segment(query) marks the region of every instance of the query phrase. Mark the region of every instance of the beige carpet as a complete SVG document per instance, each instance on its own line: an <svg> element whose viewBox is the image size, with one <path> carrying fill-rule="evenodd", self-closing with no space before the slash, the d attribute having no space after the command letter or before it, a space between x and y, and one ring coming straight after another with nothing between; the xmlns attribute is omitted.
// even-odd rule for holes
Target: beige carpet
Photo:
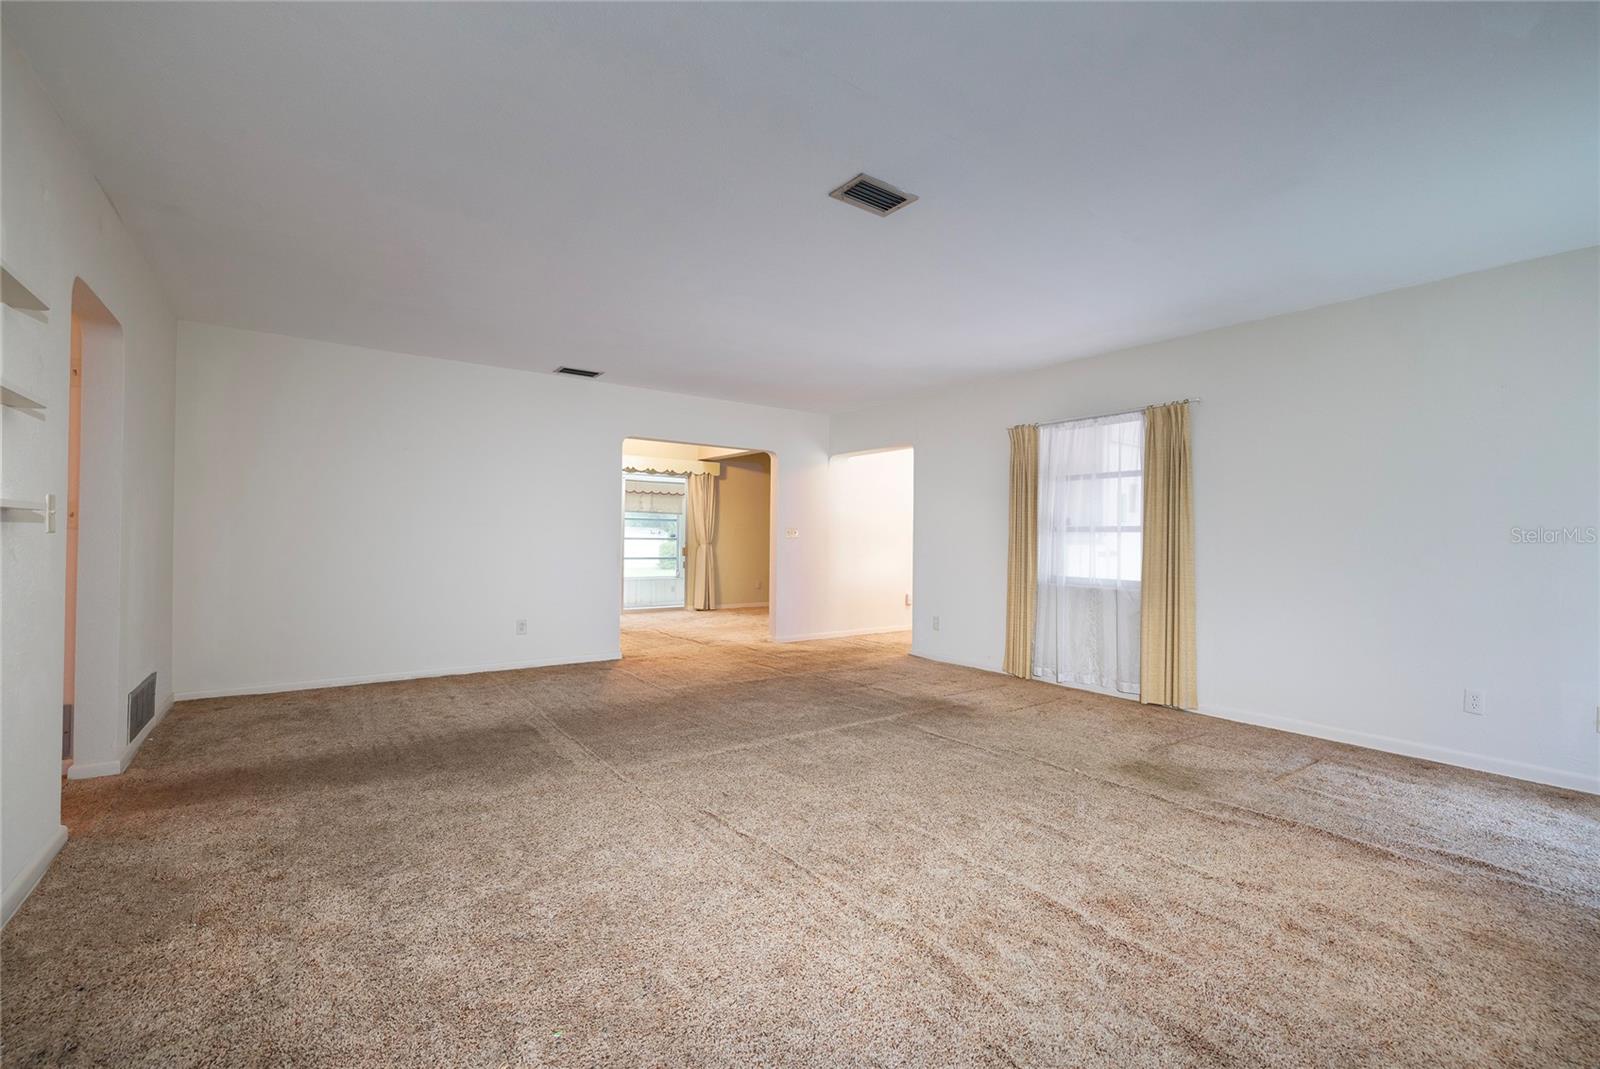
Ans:
<svg viewBox="0 0 1600 1069"><path fill-rule="evenodd" d="M1600 799L909 658L903 635L775 647L759 613L631 615L621 662L179 705L122 778L68 783L63 804L72 840L3 936L4 1064L138 1066L965 1065L1114 1066L1595 1066L1600 1063Z"/></svg>

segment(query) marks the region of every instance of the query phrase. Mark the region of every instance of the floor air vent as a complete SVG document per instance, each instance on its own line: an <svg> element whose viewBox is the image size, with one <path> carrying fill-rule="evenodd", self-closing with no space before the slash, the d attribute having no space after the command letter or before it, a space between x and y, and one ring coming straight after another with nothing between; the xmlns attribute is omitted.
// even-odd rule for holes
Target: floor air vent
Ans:
<svg viewBox="0 0 1600 1069"><path fill-rule="evenodd" d="M885 216L915 201L917 197L864 174L859 174L830 192L829 196L854 205L880 216Z"/></svg>
<svg viewBox="0 0 1600 1069"><path fill-rule="evenodd" d="M557 374L572 376L591 379L599 377L603 373L598 371L568 367L563 366L556 369Z"/></svg>
<svg viewBox="0 0 1600 1069"><path fill-rule="evenodd" d="M155 709L156 673L153 672L128 695L128 732L127 741L132 742L154 717Z"/></svg>

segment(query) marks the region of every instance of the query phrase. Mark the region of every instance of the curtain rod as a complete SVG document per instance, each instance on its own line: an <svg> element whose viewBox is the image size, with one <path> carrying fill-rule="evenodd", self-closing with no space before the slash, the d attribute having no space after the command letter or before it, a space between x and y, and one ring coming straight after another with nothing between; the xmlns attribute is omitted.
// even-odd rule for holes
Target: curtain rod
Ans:
<svg viewBox="0 0 1600 1069"><path fill-rule="evenodd" d="M1078 421L1107 418L1141 413L1151 405L1129 410L1085 416L1078 416L1040 422L1035 426L1046 426ZM1160 404L1176 404L1181 403L1200 404L1203 398L1197 397L1183 398Z"/></svg>

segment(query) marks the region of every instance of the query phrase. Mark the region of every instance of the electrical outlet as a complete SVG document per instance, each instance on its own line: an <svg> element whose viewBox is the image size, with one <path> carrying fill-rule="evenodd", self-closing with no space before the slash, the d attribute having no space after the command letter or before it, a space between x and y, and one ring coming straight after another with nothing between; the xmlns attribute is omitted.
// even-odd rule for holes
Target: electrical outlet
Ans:
<svg viewBox="0 0 1600 1069"><path fill-rule="evenodd" d="M937 614L932 617L932 630L936 631L940 631L940 618Z"/></svg>
<svg viewBox="0 0 1600 1069"><path fill-rule="evenodd" d="M799 539L799 530L794 528L785 528L785 537L788 539Z"/></svg>
<svg viewBox="0 0 1600 1069"><path fill-rule="evenodd" d="M515 625L515 635L523 636L527 634L527 619L517 619Z"/></svg>
<svg viewBox="0 0 1600 1069"><path fill-rule="evenodd" d="M1485 698L1482 692L1469 689L1463 692L1463 711L1470 715L1480 716L1484 715Z"/></svg>

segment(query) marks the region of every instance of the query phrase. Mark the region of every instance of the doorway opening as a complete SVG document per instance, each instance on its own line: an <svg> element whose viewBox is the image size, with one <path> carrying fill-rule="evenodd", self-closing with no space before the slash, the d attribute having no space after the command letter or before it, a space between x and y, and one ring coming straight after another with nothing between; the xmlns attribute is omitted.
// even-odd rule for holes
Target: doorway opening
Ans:
<svg viewBox="0 0 1600 1069"><path fill-rule="evenodd" d="M74 282L71 307L66 516L62 745L63 771L75 778L120 770L119 761L129 740L124 732L121 678L123 570L122 533L123 506L124 338L119 320L80 278Z"/></svg>
<svg viewBox="0 0 1600 1069"><path fill-rule="evenodd" d="M75 300L70 322L70 353L68 431L68 476L66 500L65 545L66 562L63 691L63 727L62 750L63 772L70 766L73 755L73 739L76 661L77 613L81 454L83 319Z"/></svg>
<svg viewBox="0 0 1600 1069"><path fill-rule="evenodd" d="M714 635L739 636L742 640L765 641L770 637L773 575L772 518L774 459L768 452L756 449L630 438L623 442L621 532L622 589L620 602L624 655L665 636L693 643Z"/></svg>
<svg viewBox="0 0 1600 1069"><path fill-rule="evenodd" d="M909 630L913 622L913 551L914 453L908 446L832 456L829 466L829 495L832 545L838 548L833 558L834 603L839 634L862 634ZM927 622L937 630L937 619L930 615Z"/></svg>

